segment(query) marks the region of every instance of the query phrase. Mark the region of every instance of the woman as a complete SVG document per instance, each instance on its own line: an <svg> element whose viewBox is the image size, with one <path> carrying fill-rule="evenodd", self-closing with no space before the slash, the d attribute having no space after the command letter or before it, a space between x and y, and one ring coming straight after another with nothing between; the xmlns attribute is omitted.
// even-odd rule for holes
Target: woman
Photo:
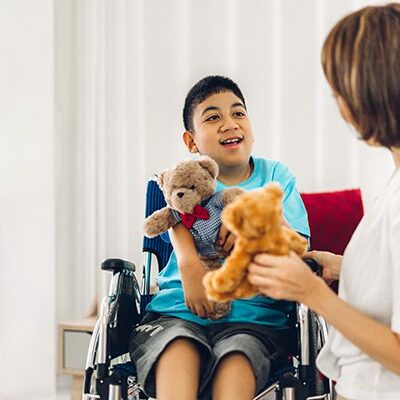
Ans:
<svg viewBox="0 0 400 400"><path fill-rule="evenodd" d="M328 340L317 360L318 367L327 376L337 381L336 389L340 399L358 400L379 399L400 399L400 4L390 4L386 6L367 7L351 14L339 21L326 38L322 52L322 65L343 118L355 128L360 138L368 144L387 148L395 163L395 170L370 210L364 217L353 236L343 257L325 252L314 251L306 254L322 265L325 279L340 278L339 297L332 291L322 279L313 274L301 259L293 254L283 257L260 254L249 267L249 281L260 288L261 293L274 298L292 300L304 303L326 319L331 326Z"/></svg>

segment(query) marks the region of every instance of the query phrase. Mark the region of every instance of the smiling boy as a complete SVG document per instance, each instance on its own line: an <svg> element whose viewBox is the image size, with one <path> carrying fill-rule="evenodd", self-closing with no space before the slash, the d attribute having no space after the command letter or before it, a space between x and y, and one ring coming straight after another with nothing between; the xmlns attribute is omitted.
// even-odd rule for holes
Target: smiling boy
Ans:
<svg viewBox="0 0 400 400"><path fill-rule="evenodd" d="M288 314L294 305L287 302L278 302L266 297L257 296L253 298L232 301L232 312L226 317L217 321L206 319L215 305L206 298L202 282L204 270L196 250L192 236L180 222L170 232L174 250L167 265L158 277L159 291L147 307L147 312L140 325L132 334L130 352L138 372L138 377L147 394L160 400L169 399L251 399L264 388L272 369L287 357L290 342ZM278 182L284 190L283 210L285 218L294 229L308 238L309 231L305 209L295 185L295 177L281 162L251 156L254 139L244 97L238 86L230 79L219 76L209 76L198 82L189 92L186 98L183 113L184 127L183 140L190 152L212 157L219 166L217 191L236 185L246 190L262 187L272 181ZM222 227L219 244L228 254L234 245L234 237Z"/></svg>

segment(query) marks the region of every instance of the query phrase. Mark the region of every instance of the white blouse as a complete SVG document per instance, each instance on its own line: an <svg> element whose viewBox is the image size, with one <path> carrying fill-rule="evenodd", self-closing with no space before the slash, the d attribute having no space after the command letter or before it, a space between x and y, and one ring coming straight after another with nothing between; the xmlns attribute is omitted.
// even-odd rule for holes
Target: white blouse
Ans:
<svg viewBox="0 0 400 400"><path fill-rule="evenodd" d="M400 171L396 170L385 187L359 225L345 251L342 263L342 268L340 276L339 297L363 313L389 327L396 333L400 333ZM317 360L317 366L325 375L337 381L336 390L341 396L356 400L400 400L400 376L390 371L366 354L331 327L328 339Z"/></svg>

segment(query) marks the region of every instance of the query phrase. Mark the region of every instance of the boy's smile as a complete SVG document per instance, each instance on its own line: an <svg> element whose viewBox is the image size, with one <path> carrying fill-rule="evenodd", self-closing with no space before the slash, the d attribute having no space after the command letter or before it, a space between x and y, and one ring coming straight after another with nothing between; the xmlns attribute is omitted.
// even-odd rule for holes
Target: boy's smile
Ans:
<svg viewBox="0 0 400 400"><path fill-rule="evenodd" d="M235 149L238 148L243 140L243 139L244 138L239 135L234 135L232 136L228 136L225 140L224 138L220 140L220 144L227 148Z"/></svg>
<svg viewBox="0 0 400 400"><path fill-rule="evenodd" d="M222 170L228 168L248 167L253 141L253 135L249 119L248 120L247 111L242 101L232 91L224 91L211 96L195 107L193 115L193 121L194 131L186 131L184 134L184 141L191 152L207 155L214 159Z"/></svg>

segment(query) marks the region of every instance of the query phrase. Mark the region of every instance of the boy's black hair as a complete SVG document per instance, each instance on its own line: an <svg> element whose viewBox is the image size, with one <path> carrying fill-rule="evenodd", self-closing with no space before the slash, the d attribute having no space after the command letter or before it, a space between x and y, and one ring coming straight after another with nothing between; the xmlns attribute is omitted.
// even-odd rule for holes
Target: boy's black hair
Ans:
<svg viewBox="0 0 400 400"><path fill-rule="evenodd" d="M226 77L216 75L214 76L208 76L202 79L191 88L186 97L183 112L183 120L184 126L187 131L194 131L193 120L193 113L196 106L211 96L215 94L227 91L233 92L242 102L246 109L246 105L244 97L240 89L236 83L230 79Z"/></svg>

